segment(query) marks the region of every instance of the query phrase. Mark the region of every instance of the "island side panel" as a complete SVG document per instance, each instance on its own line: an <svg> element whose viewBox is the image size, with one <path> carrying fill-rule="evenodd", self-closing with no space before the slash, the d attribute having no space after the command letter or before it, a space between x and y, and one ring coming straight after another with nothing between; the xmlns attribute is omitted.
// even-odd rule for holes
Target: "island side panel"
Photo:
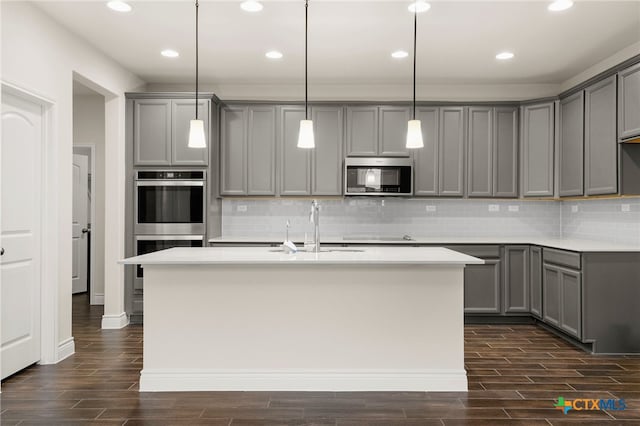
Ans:
<svg viewBox="0 0 640 426"><path fill-rule="evenodd" d="M315 390L338 391L377 390L428 391L466 391L467 383L464 367L463 292L463 266L387 265L240 265L145 266L144 366L141 376L141 390Z"/></svg>

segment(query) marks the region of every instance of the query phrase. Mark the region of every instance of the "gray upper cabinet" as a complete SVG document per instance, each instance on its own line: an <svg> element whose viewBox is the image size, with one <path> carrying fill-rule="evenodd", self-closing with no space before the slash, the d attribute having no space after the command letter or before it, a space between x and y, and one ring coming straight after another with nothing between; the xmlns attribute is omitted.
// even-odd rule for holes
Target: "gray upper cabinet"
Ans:
<svg viewBox="0 0 640 426"><path fill-rule="evenodd" d="M210 101L206 99L198 99L198 119L203 120L207 147L203 148L188 148L188 142L190 125L190 121L195 119L195 99L177 99L172 101L172 164L178 166L204 166L208 165L209 151L212 142L209 131Z"/></svg>
<svg viewBox="0 0 640 426"><path fill-rule="evenodd" d="M530 312L530 268L529 246L508 246L505 248L504 301L504 313L526 313Z"/></svg>
<svg viewBox="0 0 640 426"><path fill-rule="evenodd" d="M171 100L163 99L142 99L134 101L134 135L133 139L134 147L134 164L142 166L151 165L171 165Z"/></svg>
<svg viewBox="0 0 640 426"><path fill-rule="evenodd" d="M247 171L247 115L248 117L247 107L241 106L237 107L233 106L229 106L221 108L221 168L220 189L221 195L247 195L247 183L246 179Z"/></svg>
<svg viewBox="0 0 640 426"><path fill-rule="evenodd" d="M616 76L612 76L585 89L585 142L584 146L585 158L585 191L586 195L612 194L617 193L617 169L618 147L616 133Z"/></svg>
<svg viewBox="0 0 640 426"><path fill-rule="evenodd" d="M583 177L584 173L583 166L584 162L583 158L584 142L584 92L581 91L560 101L559 108L560 119L559 142L559 196L576 196L583 195Z"/></svg>
<svg viewBox="0 0 640 426"><path fill-rule="evenodd" d="M305 118L305 112L304 107L280 107L279 137L280 163L280 195L311 195L311 158L312 150L298 148L297 144L299 132L300 121Z"/></svg>
<svg viewBox="0 0 640 426"><path fill-rule="evenodd" d="M517 107L495 107L493 117L493 144L494 148L493 167L493 196L498 197L518 197L518 111Z"/></svg>
<svg viewBox="0 0 640 426"><path fill-rule="evenodd" d="M343 146L343 108L339 106L315 106L311 109L314 131L315 147L312 151L312 195L342 195L342 188L343 160L344 155Z"/></svg>
<svg viewBox="0 0 640 426"><path fill-rule="evenodd" d="M376 156L378 152L378 106L349 106L347 109L347 156Z"/></svg>
<svg viewBox="0 0 640 426"><path fill-rule="evenodd" d="M618 73L618 137L622 140L640 136L640 64L637 64Z"/></svg>
<svg viewBox="0 0 640 426"><path fill-rule="evenodd" d="M416 111L416 118L421 120L421 128L423 136L424 148L414 150L414 195L419 196L433 196L438 194L438 171L439 133L438 129L439 123L439 109L436 107L419 107Z"/></svg>
<svg viewBox="0 0 640 426"><path fill-rule="evenodd" d="M409 150L406 147L406 139L408 123L411 117L411 109L407 107L394 107L386 106L379 108L379 143L378 154L382 156L410 156Z"/></svg>
<svg viewBox="0 0 640 426"><path fill-rule="evenodd" d="M467 185L469 197L491 197L493 194L493 161L494 157L493 150L493 108L487 107L470 107L469 112L468 169L467 173L468 181Z"/></svg>
<svg viewBox="0 0 640 426"><path fill-rule="evenodd" d="M252 106L248 108L247 139L247 195L276 195L276 108L273 106Z"/></svg>
<svg viewBox="0 0 640 426"><path fill-rule="evenodd" d="M464 166L465 144L465 111L463 107L441 107L439 115L439 175L438 190L440 196L464 196Z"/></svg>
<svg viewBox="0 0 640 426"><path fill-rule="evenodd" d="M553 196L554 192L554 106L553 102L532 105L522 107L521 153L522 193L523 197Z"/></svg>

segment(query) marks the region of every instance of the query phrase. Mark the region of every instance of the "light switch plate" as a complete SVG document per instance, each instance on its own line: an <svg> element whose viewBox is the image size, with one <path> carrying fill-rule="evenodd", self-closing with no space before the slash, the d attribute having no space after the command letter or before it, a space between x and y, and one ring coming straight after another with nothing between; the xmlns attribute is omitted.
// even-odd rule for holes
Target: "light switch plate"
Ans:
<svg viewBox="0 0 640 426"><path fill-rule="evenodd" d="M247 210L247 206L245 205L238 205L237 207L237 211L240 212L246 212Z"/></svg>
<svg viewBox="0 0 640 426"><path fill-rule="evenodd" d="M490 204L488 207L488 211L491 212L496 212L500 211L500 206L496 204Z"/></svg>
<svg viewBox="0 0 640 426"><path fill-rule="evenodd" d="M629 212L631 211L630 204L621 204L621 211L624 212Z"/></svg>
<svg viewBox="0 0 640 426"><path fill-rule="evenodd" d="M434 205L426 205L425 209L427 213L428 212L435 212L437 211L437 207Z"/></svg>
<svg viewBox="0 0 640 426"><path fill-rule="evenodd" d="M517 205L509 205L508 207L508 211L511 212L518 212L519 210L519 206Z"/></svg>
<svg viewBox="0 0 640 426"><path fill-rule="evenodd" d="M579 209L578 210L578 205L572 205L571 208L571 212L573 213L577 213Z"/></svg>

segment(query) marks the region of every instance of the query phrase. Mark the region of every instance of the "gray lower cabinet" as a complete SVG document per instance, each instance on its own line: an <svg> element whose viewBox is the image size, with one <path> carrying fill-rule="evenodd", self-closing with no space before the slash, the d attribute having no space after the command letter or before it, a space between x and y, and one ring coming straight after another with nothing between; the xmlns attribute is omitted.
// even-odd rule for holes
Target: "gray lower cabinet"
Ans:
<svg viewBox="0 0 640 426"><path fill-rule="evenodd" d="M559 139L559 196L578 196L583 195L584 157L583 159L584 145L584 92L581 91L560 101L559 106L559 118L560 122Z"/></svg>
<svg viewBox="0 0 640 426"><path fill-rule="evenodd" d="M618 147L616 135L617 131L616 120L616 76L612 76L585 89L585 137L584 144L585 166L585 195L617 194L617 182L618 176L617 169ZM640 114L640 110L636 111Z"/></svg>
<svg viewBox="0 0 640 426"><path fill-rule="evenodd" d="M407 123L410 118L410 108L403 106L347 106L347 156L409 156L410 154L406 147L406 141Z"/></svg>
<svg viewBox="0 0 640 426"><path fill-rule="evenodd" d="M500 300L501 286L501 259L485 259L485 264L481 265L466 265L464 273L464 312L468 314L481 314L490 313L501 314Z"/></svg>
<svg viewBox="0 0 640 426"><path fill-rule="evenodd" d="M439 113L439 148L438 193L442 196L464 196L464 172L465 150L465 107L441 107Z"/></svg>
<svg viewBox="0 0 640 426"><path fill-rule="evenodd" d="M548 324L559 327L560 323L560 316L561 302L560 297L561 293L560 284L561 280L560 271L558 267L551 265L543 264L543 321Z"/></svg>
<svg viewBox="0 0 640 426"><path fill-rule="evenodd" d="M134 99L133 137L134 165L139 166L207 166L209 156L209 147L212 142L210 137L209 122L211 103L209 99L199 99L198 104L198 118L204 120L205 134L207 142L207 148L188 148L188 141L190 121L195 118L195 99Z"/></svg>
<svg viewBox="0 0 640 426"><path fill-rule="evenodd" d="M316 146L312 153L312 164L311 187L313 195L342 195L343 159L344 155L343 138L343 106L313 106L311 111L314 128L314 135Z"/></svg>
<svg viewBox="0 0 640 426"><path fill-rule="evenodd" d="M279 130L280 174L280 195L311 195L311 150L298 148L297 145L300 123L305 117L305 112L304 107L283 106L279 108Z"/></svg>
<svg viewBox="0 0 640 426"><path fill-rule="evenodd" d="M493 197L518 197L518 107L494 107L493 124Z"/></svg>
<svg viewBox="0 0 640 426"><path fill-rule="evenodd" d="M568 334L579 339L582 339L582 278L580 258L581 254L551 249L545 249L543 253L543 321L562 330Z"/></svg>
<svg viewBox="0 0 640 426"><path fill-rule="evenodd" d="M504 313L526 313L530 312L530 258L528 245L520 246L506 246L504 250L504 308Z"/></svg>
<svg viewBox="0 0 640 426"><path fill-rule="evenodd" d="M527 197L553 196L554 190L554 102L523 106L521 110L521 168L522 196Z"/></svg>
<svg viewBox="0 0 640 426"><path fill-rule="evenodd" d="M618 73L618 136L620 140L623 140L640 136L640 64L636 64Z"/></svg>
<svg viewBox="0 0 640 426"><path fill-rule="evenodd" d="M421 120L421 128L423 137L424 147L413 151L414 165L414 195L419 196L434 196L438 194L438 173L439 133L438 129L439 123L439 108L435 107L419 107L416 111L416 118Z"/></svg>
<svg viewBox="0 0 640 426"><path fill-rule="evenodd" d="M530 296L530 310L531 314L538 318L542 319L542 249L537 246L531 246L530 249L529 274Z"/></svg>

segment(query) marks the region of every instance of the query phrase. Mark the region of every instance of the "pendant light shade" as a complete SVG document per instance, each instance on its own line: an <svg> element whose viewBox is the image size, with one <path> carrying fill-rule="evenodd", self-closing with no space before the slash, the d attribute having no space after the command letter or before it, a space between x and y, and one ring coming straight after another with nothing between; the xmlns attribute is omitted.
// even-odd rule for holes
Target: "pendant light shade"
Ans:
<svg viewBox="0 0 640 426"><path fill-rule="evenodd" d="M198 59L198 15L199 5L198 0L195 3L196 13L196 22L195 29L196 37L195 41L196 53L196 63L195 72L196 76L195 97L195 119L190 121L190 125L188 141L188 148L206 148L206 140L203 120L198 120L198 89L199 77L198 72L199 66Z"/></svg>
<svg viewBox="0 0 640 426"><path fill-rule="evenodd" d="M299 137L298 140L297 147L300 148L310 149L315 148L315 143L313 129L313 124L308 115L308 71L307 73L308 66L308 62L307 58L308 54L308 0L305 0L305 119L300 121Z"/></svg>
<svg viewBox="0 0 640 426"><path fill-rule="evenodd" d="M414 9L414 30L413 63L413 111L412 120L408 121L406 145L406 149L416 149L424 147L421 125L421 121L416 119L416 57L417 35L417 8Z"/></svg>

